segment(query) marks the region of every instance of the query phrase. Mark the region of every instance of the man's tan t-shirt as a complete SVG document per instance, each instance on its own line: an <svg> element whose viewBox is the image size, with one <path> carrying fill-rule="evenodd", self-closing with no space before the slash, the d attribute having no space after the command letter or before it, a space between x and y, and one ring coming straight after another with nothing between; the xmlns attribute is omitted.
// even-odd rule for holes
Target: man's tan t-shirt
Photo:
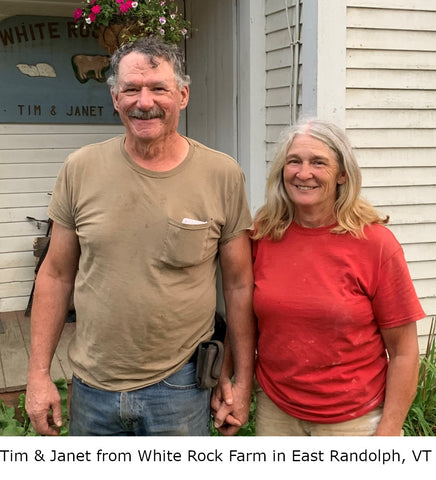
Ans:
<svg viewBox="0 0 436 480"><path fill-rule="evenodd" d="M216 270L219 245L230 240L251 226L251 217L246 198L243 173L235 160L189 139L190 148L186 160L168 172L154 172L142 168L132 161L124 149L124 137L117 137L105 142L86 146L70 155L60 172L48 210L49 217L65 227L75 229L80 242L81 253L75 287L76 333L68 350L73 372L86 383L97 388L120 391L137 389L158 382L178 370L192 355L197 345L212 335L216 302Z"/></svg>

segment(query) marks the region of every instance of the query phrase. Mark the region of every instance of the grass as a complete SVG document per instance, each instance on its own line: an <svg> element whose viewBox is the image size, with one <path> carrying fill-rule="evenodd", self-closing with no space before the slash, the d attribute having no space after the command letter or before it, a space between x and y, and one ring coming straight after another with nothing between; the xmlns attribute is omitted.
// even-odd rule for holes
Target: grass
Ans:
<svg viewBox="0 0 436 480"><path fill-rule="evenodd" d="M37 436L37 435L31 423L25 407L25 395L23 392L19 397L17 410L13 407L8 407L0 398L0 436ZM57 380L54 382L61 396L61 404L63 423L60 431L60 435L64 436L68 435L68 410L67 406L68 390L67 381L63 378Z"/></svg>
<svg viewBox="0 0 436 480"><path fill-rule="evenodd" d="M436 354L435 350L436 334L436 324L434 317L431 323L425 355L421 359L418 381L417 391L413 402L410 408L403 427L406 436L436 436Z"/></svg>

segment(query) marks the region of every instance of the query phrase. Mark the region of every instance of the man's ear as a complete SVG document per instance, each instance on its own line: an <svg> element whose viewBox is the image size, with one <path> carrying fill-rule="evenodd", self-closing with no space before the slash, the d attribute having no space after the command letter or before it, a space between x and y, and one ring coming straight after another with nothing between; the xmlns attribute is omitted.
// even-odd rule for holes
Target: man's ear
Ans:
<svg viewBox="0 0 436 480"><path fill-rule="evenodd" d="M181 97L180 108L181 110L186 108L188 104L189 100L189 95L190 91L189 90L189 86L184 86L181 90Z"/></svg>
<svg viewBox="0 0 436 480"><path fill-rule="evenodd" d="M119 111L118 104L118 97L117 93L115 93L113 89L110 89L110 91L114 107L115 110L118 111Z"/></svg>

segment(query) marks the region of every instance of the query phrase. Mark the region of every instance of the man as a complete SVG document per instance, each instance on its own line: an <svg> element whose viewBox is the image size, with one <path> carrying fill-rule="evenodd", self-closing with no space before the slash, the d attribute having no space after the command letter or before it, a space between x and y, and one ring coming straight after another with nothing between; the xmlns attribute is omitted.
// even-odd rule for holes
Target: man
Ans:
<svg viewBox="0 0 436 480"><path fill-rule="evenodd" d="M248 419L254 356L254 325L251 305L253 284L248 230L251 225L242 172L234 160L177 133L180 110L187 106L189 95L189 78L183 73L183 61L177 48L151 38L121 47L112 58L111 92L114 104L126 129L124 136L81 148L67 159L57 180L48 212L54 223L49 251L37 277L32 315L32 337L26 405L36 431L45 435L56 435L61 421L59 395L49 376L51 361L62 329L70 296L74 285L76 316L76 332L69 349L73 378L70 414L70 435L209 435L210 390L197 388L195 377L195 352L198 344L212 337L216 302L215 281L218 256L222 272L227 328L227 339L234 368L234 382L229 390L229 378L222 379L222 417L228 416L231 425L223 426L231 435ZM52 408L53 422L48 415Z"/></svg>

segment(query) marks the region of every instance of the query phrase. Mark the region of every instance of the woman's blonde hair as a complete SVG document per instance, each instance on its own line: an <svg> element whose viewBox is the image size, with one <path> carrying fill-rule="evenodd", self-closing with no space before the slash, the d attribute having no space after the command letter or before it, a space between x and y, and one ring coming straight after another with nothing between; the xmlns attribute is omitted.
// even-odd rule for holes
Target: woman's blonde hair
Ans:
<svg viewBox="0 0 436 480"><path fill-rule="evenodd" d="M283 172L287 153L296 135L306 134L322 142L335 152L340 172L346 174L346 182L337 186L337 197L334 208L334 212L338 224L331 231L335 233L350 233L356 237L364 237L363 231L365 226L374 223L387 224L389 216L383 216L369 203L360 197L361 189L361 173L351 146L345 132L334 124L317 119L309 119L296 124L284 132L278 145L278 149L268 177L266 188L266 203L260 208L255 217L256 229L252 239L268 237L274 240L280 240L293 219L294 213L294 206L286 192L283 181Z"/></svg>

